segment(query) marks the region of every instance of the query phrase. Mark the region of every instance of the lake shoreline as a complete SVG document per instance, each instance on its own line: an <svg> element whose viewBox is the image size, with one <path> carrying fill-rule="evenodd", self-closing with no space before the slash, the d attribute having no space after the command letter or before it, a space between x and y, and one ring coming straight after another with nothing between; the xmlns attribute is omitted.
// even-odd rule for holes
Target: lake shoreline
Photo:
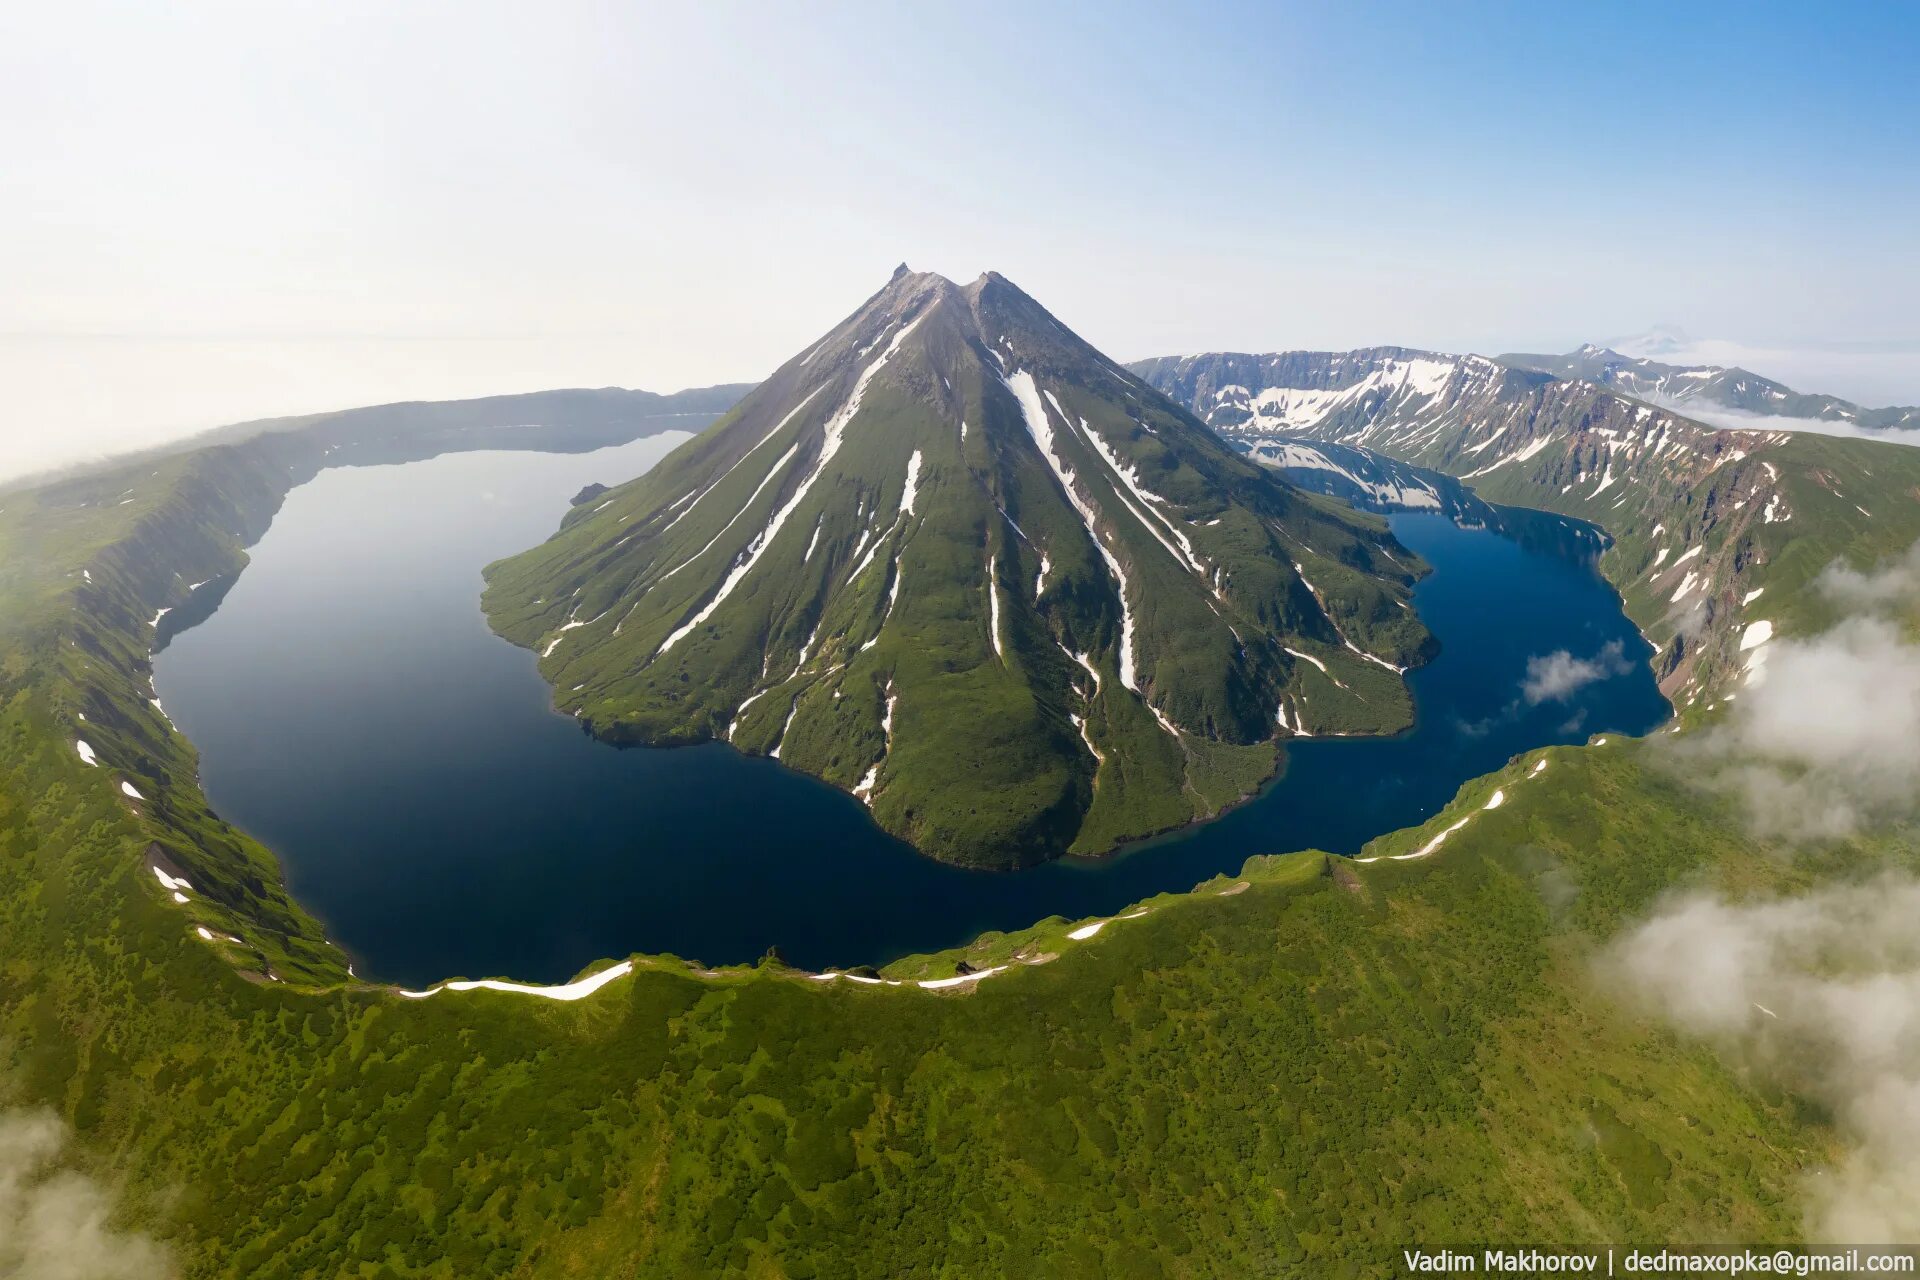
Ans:
<svg viewBox="0 0 1920 1280"><path fill-rule="evenodd" d="M1349 856L1369 839L1425 821L1464 783L1529 748L1582 739L1546 713L1500 714L1532 649L1593 647L1631 626L1597 573L1431 515L1389 517L1433 570L1419 581L1417 607L1439 640L1438 653L1409 674L1410 724L1392 736L1288 738L1279 767L1252 793L1210 815L1093 855L1072 854L1010 873L938 862L886 833L846 790L716 740L667 748L606 743L558 708L532 654L494 635L474 599L474 568L545 531L582 479L645 469L598 455L468 455L403 466L333 471L295 492L210 620L174 637L158 660L159 692L192 728L206 792L226 818L270 848L299 899L366 976L421 990L459 973L511 974L529 984L563 980L609 955L700 955L718 968L754 962L773 946L791 966L819 972L888 964L1047 920L1109 917L1137 902L1234 872L1252 855L1318 849ZM1590 714L1625 733L1656 716L1647 672L1591 691ZM1488 719L1480 738L1457 734L1458 721Z"/></svg>

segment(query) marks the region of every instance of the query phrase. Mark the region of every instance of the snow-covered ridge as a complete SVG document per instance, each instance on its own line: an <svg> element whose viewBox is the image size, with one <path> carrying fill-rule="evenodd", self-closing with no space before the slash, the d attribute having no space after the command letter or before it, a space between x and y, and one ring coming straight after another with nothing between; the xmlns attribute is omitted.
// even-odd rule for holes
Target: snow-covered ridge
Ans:
<svg viewBox="0 0 1920 1280"><path fill-rule="evenodd" d="M1032 375L1023 370L1002 377L1003 384L1016 399L1030 435L1055 476L1117 583L1122 619L1119 660L1121 684L1138 693L1135 663L1134 617L1129 598L1128 582L1123 567L1098 530L1096 514L1078 490L1073 471L1058 451L1052 426L1047 416L1047 410Z"/></svg>
<svg viewBox="0 0 1920 1280"><path fill-rule="evenodd" d="M823 441L813 467L785 504L779 508L725 578L711 599L679 628L670 634L655 652L656 659L707 620L760 561L765 552L791 515L804 501L842 445L847 427L859 412L864 394L873 377L883 368L930 311L923 307L912 320L900 327L882 353L861 370L845 403L829 418L823 430Z"/></svg>
<svg viewBox="0 0 1920 1280"><path fill-rule="evenodd" d="M666 510L673 511L684 503L684 507L656 536L664 535L682 520L710 493L748 459L780 434L789 424L824 389L824 385L813 389L766 434L720 475L704 487L669 506Z"/></svg>
<svg viewBox="0 0 1920 1280"><path fill-rule="evenodd" d="M1408 358L1387 357L1356 380L1337 388L1272 385L1253 393L1237 383L1222 387L1214 393L1214 406L1199 406L1210 425L1220 425L1232 415L1217 415L1216 410L1225 409L1250 415L1243 421L1232 424L1236 432L1298 429L1315 424L1346 407L1375 395L1385 402L1437 397L1467 362L1461 358L1421 355ZM1336 356L1335 364L1346 363L1350 356ZM1281 357L1268 357L1270 366L1277 366Z"/></svg>
<svg viewBox="0 0 1920 1280"><path fill-rule="evenodd" d="M1480 813L1500 808L1508 798L1506 787L1496 789L1478 810L1473 810L1441 830L1412 852L1395 855L1376 855L1353 859L1357 863L1373 863L1383 860L1401 861L1418 860L1431 856L1439 850L1451 836L1464 828ZM1548 760L1544 757L1538 760L1522 781L1536 777L1548 768ZM1604 745L1605 739L1599 739L1595 745Z"/></svg>
<svg viewBox="0 0 1920 1280"><path fill-rule="evenodd" d="M486 979L443 983L423 991L401 990L397 994L412 999L423 999L447 990L466 991L483 989L530 995L558 1001L572 1001L584 998L614 980L627 975L633 968L632 961L623 961L600 972L568 984L545 986Z"/></svg>

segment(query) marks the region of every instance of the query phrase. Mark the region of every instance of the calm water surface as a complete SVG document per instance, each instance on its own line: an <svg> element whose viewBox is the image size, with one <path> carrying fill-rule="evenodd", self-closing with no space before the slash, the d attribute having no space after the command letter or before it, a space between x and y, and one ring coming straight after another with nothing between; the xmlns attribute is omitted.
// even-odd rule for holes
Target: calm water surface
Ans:
<svg viewBox="0 0 1920 1280"><path fill-rule="evenodd" d="M1415 606L1443 644L1438 660L1411 675L1419 727L1400 738L1311 741L1294 748L1286 775L1254 801L1219 819L1100 861L1068 861L1009 875L958 871L927 860L873 826L862 806L841 791L719 744L669 750L617 750L592 740L551 707L532 655L491 634L479 609L480 567L547 537L581 484L635 476L685 437L676 433L590 454L466 453L401 466L334 469L295 491L227 595L205 599L156 660L158 690L172 717L200 749L205 788L216 809L278 852L293 890L371 977L417 985L456 975L561 981L600 957L664 951L719 964L754 960L775 945L789 962L811 968L876 963L1058 915L1104 914L1159 891L1185 889L1254 855L1314 847L1350 854L1373 836L1421 821L1447 802L1461 783L1541 744L1580 742L1596 731L1646 732L1668 714L1644 661L1648 649L1590 565L1427 514L1391 517L1397 535L1436 569L1416 590ZM1627 661L1563 701L1529 702L1522 692L1529 658L1561 650L1590 658L1617 641Z"/></svg>

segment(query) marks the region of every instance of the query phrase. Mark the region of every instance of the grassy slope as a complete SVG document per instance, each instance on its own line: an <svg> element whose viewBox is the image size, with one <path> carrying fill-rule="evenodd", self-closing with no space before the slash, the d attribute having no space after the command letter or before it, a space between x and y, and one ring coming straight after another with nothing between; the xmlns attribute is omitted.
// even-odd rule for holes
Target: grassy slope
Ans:
<svg viewBox="0 0 1920 1280"><path fill-rule="evenodd" d="M1685 710L1690 696L1699 706L1736 686L1742 656L1737 645L1744 625L1765 619L1785 633L1807 633L1833 620L1810 584L1837 557L1868 565L1903 551L1920 538L1920 448L1802 433L1793 435L1652 504L1630 499L1620 506L1612 492L1597 501L1559 491L1558 476L1538 481L1516 466L1470 482L1486 499L1574 515L1604 526L1615 540L1599 564L1621 595L1627 612L1659 650L1667 690ZM1706 603L1706 635L1690 645L1674 645L1683 611L1670 599L1680 580L1672 561L1695 545L1707 580L1680 604ZM1779 473L1778 489L1791 516L1769 524L1761 502L1743 500L1769 462ZM1662 546L1670 552L1656 574L1654 562ZM1744 601L1756 588L1765 592L1750 605Z"/></svg>
<svg viewBox="0 0 1920 1280"><path fill-rule="evenodd" d="M1425 862L1335 867L1313 854L1250 865L1245 892L1169 898L1079 944L1042 929L1053 962L1000 975L964 995L814 982L773 970L703 978L664 960L574 1006L483 992L409 1003L370 989L313 993L243 981L140 872L137 828L97 781L50 748L10 761L4 795L41 797L0 816L0 915L9 944L0 1002L19 1094L57 1102L99 1155L130 1175L138 1210L169 1230L194 1274L349 1274L352 1261L388 1264L401 1274L713 1274L778 1260L765 1274L1005 1274L1037 1259L1035 1274L1213 1274L1266 1268L1276 1258L1385 1259L1401 1240L1791 1237L1793 1187L1805 1164L1831 1154L1791 1107L1748 1092L1704 1054L1619 1016L1584 991L1585 941L1700 869L1743 884L1780 874L1621 748L1567 753ZM8 741L46 737L32 695L8 705ZM1558 915L1542 897L1547 882L1579 893Z"/></svg>
<svg viewBox="0 0 1920 1280"><path fill-rule="evenodd" d="M1749 890L1795 876L1649 762L1640 744L1554 753L1547 773L1518 782L1529 761L1462 790L1473 810L1496 782L1510 792L1426 861L1351 865L1307 855L1250 864L1245 891L1168 898L1078 944L1060 923L979 944L969 963L1055 954L957 995L811 981L773 969L705 977L665 959L573 1006L484 992L409 1002L367 987L315 989L249 980L191 931L214 889L177 908L144 869L144 850L173 811L137 812L114 789L142 742L117 724L98 734L104 768L85 768L68 741L80 705L136 716L142 701L99 671L125 661L143 620L76 622L74 572L129 544L138 507L93 506L55 537L0 506L6 598L0 636L0 1034L10 1100L49 1101L75 1122L90 1160L126 1180L129 1213L171 1238L189 1275L490 1274L1210 1274L1271 1270L1308 1257L1372 1271L1405 1240L1791 1238L1797 1182L1832 1146L1816 1115L1733 1077L1709 1055L1623 1015L1589 989L1584 956L1667 886L1703 878ZM1378 841L1373 853L1407 852L1456 815ZM198 793L179 771L151 781L182 807ZM900 974L951 971L952 955L901 962ZM181 826L187 844L216 830L210 817ZM87 659L58 657L71 639L92 640Z"/></svg>
<svg viewBox="0 0 1920 1280"><path fill-rule="evenodd" d="M1031 439L1017 403L981 353L985 342L961 290L934 276L899 276L817 346L779 368L730 414L646 473L570 513L552 539L488 567L484 606L496 631L536 652L559 706L607 741L663 745L721 738L856 793L871 769L875 820L930 856L970 866L1024 866L1068 852L1093 853L1215 813L1251 795L1281 761L1274 709L1283 696L1310 698L1318 732L1397 732L1411 721L1411 700L1398 678L1343 648L1342 634L1401 665L1420 661L1432 640L1404 602L1420 566L1376 518L1291 492L1237 457L1191 416L1123 376L1006 285L1012 316L988 324L1017 367L1034 366L1059 407L1057 443L1126 566L1142 693L1184 731L1173 736L1119 679L1120 606L1106 565ZM849 402L859 368L876 369L840 449L732 594L696 629L662 651L791 499L809 468L823 422ZM1232 590L1219 597L1138 520L1101 457L1064 427L1074 420L1170 502L1179 536ZM1299 559L1341 628L1337 633L1287 565ZM1266 639L1310 650L1333 671L1331 680ZM912 457L919 486L912 514L899 510ZM1099 683L1084 675L1067 651L1088 654ZM1091 751L1072 718L1084 714Z"/></svg>

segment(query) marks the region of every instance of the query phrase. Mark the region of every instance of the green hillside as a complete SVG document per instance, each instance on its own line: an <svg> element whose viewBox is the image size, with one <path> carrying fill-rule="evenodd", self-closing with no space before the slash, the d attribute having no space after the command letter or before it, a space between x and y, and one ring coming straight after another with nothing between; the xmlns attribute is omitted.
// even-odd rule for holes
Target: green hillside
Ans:
<svg viewBox="0 0 1920 1280"><path fill-rule="evenodd" d="M269 854L212 815L195 783L192 751L147 700L152 614L203 578L234 571L307 457L301 445L209 450L0 497L0 1091L6 1107L49 1107L75 1130L74 1164L114 1190L123 1226L160 1237L184 1276L1158 1276L1382 1274L1410 1242L1794 1240L1804 1227L1799 1196L1810 1172L1840 1154L1822 1115L1781 1079L1746 1075L1612 1004L1591 982L1594 949L1676 884L1783 890L1914 855L1911 842L1847 843L1797 864L1764 846L1638 742L1536 753L1474 783L1422 829L1382 837L1355 863L1306 854L1251 862L1240 877L1158 899L1078 940L1071 921L892 966L881 982L824 981L775 966L713 974L658 956L574 1004L483 990L412 999L355 982L281 885ZM1768 614L1788 634L1825 620L1806 583L1833 552L1865 564L1900 535L1895 525L1847 519L1822 491L1888 514L1913 504L1911 456L1889 446L1798 440L1781 456L1794 540L1765 545ZM991 977L933 990L963 963ZM1429 857L1394 861L1465 820Z"/></svg>
<svg viewBox="0 0 1920 1280"><path fill-rule="evenodd" d="M1254 792L1294 735L1395 732L1411 720L1401 673L1433 643L1406 603L1420 564L1375 518L1298 491L1233 453L1199 423L1092 349L1011 284L991 274L966 287L904 269L848 320L771 375L730 414L639 478L574 511L553 540L489 569L485 606L499 632L537 652L560 706L608 741L660 745L719 738L837 784L868 804L880 824L935 857L970 865L1019 866L1070 852L1091 853L1214 813Z"/></svg>
<svg viewBox="0 0 1920 1280"><path fill-rule="evenodd" d="M1301 441L1323 440L1354 446L1455 477L1488 502L1572 515L1604 528L1613 539L1599 567L1621 593L1628 613L1657 648L1655 667L1663 692L1684 710L1738 691L1764 635L1777 628L1802 629L1815 605L1805 587L1835 557L1883 558L1920 540L1920 448L1778 430L1718 429L1588 383L1505 367L1482 358L1381 348L1345 353L1216 354L1142 361L1134 366L1147 380L1205 417L1221 434L1262 457Z"/></svg>

